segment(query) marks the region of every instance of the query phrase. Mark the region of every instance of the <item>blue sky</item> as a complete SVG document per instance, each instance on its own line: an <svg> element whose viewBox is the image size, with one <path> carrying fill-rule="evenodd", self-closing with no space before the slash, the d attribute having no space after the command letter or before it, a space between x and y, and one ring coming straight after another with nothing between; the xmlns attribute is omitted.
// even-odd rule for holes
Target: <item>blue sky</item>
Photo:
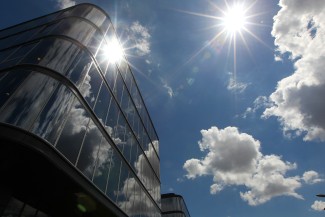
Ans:
<svg viewBox="0 0 325 217"><path fill-rule="evenodd" d="M111 16L143 95L160 139L160 150L162 193L174 192L183 195L192 217L206 216L234 217L257 216L323 216L324 202L314 196L319 193L324 193L325 171L324 167L325 137L324 103L322 97L325 92L325 52L323 48L325 39L325 1L321 0L248 0L244 1L204 0L115 0L93 0L88 2L96 4L102 8ZM73 0L12 0L1 2L0 29L85 1ZM226 27L221 24L228 5L230 9L235 4L242 4L246 12L246 22L243 29L235 33L235 46L229 31L220 34Z"/></svg>

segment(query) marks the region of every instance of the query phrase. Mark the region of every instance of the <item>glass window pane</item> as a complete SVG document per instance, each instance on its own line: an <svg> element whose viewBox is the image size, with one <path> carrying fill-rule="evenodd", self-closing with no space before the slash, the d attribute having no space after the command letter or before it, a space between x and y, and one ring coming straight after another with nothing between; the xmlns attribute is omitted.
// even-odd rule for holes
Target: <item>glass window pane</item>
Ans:
<svg viewBox="0 0 325 217"><path fill-rule="evenodd" d="M138 157L139 154L137 153L141 151L139 146L137 142L133 136L133 134L131 138L130 136L128 143L129 143L131 147L130 160L129 162L133 169L136 170L136 164Z"/></svg>
<svg viewBox="0 0 325 217"><path fill-rule="evenodd" d="M76 100L75 101L72 107L62 132L56 145L56 147L71 163L75 164L78 155L87 127L89 120L89 116L87 112L81 104Z"/></svg>
<svg viewBox="0 0 325 217"><path fill-rule="evenodd" d="M124 85L121 77L118 73L114 89L114 94L119 104L121 104L122 98L123 88L123 84Z"/></svg>
<svg viewBox="0 0 325 217"><path fill-rule="evenodd" d="M123 188L122 192L125 199L124 201L122 200L119 201L118 204L128 215L129 216L135 216L134 199L135 201L135 189L136 181L134 177L130 171L129 176L125 181L123 185Z"/></svg>
<svg viewBox="0 0 325 217"><path fill-rule="evenodd" d="M118 119L118 124L114 127L113 132L113 138L115 143L119 149L123 154L124 156L124 152L123 151L126 139L126 123L124 118L121 113L122 112L119 112Z"/></svg>
<svg viewBox="0 0 325 217"><path fill-rule="evenodd" d="M102 51L101 46L100 48L103 39L103 35L99 30L95 30L90 36L92 37L87 38L86 42L84 42L84 46L85 44L89 49L91 53L95 56L101 49ZM103 59L96 57L97 61L101 64ZM101 55L101 57L106 57L102 55Z"/></svg>
<svg viewBox="0 0 325 217"><path fill-rule="evenodd" d="M90 68L92 64L93 64L92 59L89 54L89 53L82 51L78 56L75 61L70 67L65 75L78 87L82 82L83 81L86 74Z"/></svg>
<svg viewBox="0 0 325 217"><path fill-rule="evenodd" d="M1 115L0 120L4 122L8 123L27 129L33 124L39 113L53 92L58 82L50 77L39 73L31 73L25 80L24 82L11 97L1 111Z"/></svg>
<svg viewBox="0 0 325 217"><path fill-rule="evenodd" d="M109 106L109 104L111 100L111 95L108 90L105 84L103 83L96 103L94 111L96 115L102 124L105 125L105 122Z"/></svg>
<svg viewBox="0 0 325 217"><path fill-rule="evenodd" d="M68 41L62 39L56 38L57 39L52 38L48 38L42 40L22 61L22 63L25 63L41 65L50 68L63 74L68 69L70 65L76 57L80 48Z"/></svg>
<svg viewBox="0 0 325 217"><path fill-rule="evenodd" d="M128 198L128 179L129 169L127 165L123 162L122 163L120 175L119 182L118 190L119 188L117 195L117 202L116 202L120 207L123 210L125 210L125 206Z"/></svg>
<svg viewBox="0 0 325 217"><path fill-rule="evenodd" d="M53 43L53 39L42 40L38 45L37 48L30 52L22 61L22 63L36 64L40 64L39 63L47 54L51 48Z"/></svg>
<svg viewBox="0 0 325 217"><path fill-rule="evenodd" d="M26 70L12 70L12 71L5 73L1 73L0 76L0 109L4 104L10 97L19 86L26 78L30 73L30 71Z"/></svg>
<svg viewBox="0 0 325 217"><path fill-rule="evenodd" d="M88 19L93 22L93 23L99 27L101 27L105 20L106 19L107 19L105 14L101 11L96 8L92 8L91 12L90 10L89 13L85 16L83 16L87 19Z"/></svg>
<svg viewBox="0 0 325 217"><path fill-rule="evenodd" d="M125 158L126 158L129 163L133 163L129 161L131 161L132 148L133 148L132 146L134 145L133 134L132 134L130 129L128 125L126 123L125 128L124 143L123 154Z"/></svg>
<svg viewBox="0 0 325 217"><path fill-rule="evenodd" d="M18 48L12 55L8 57L6 61L8 61L14 59L19 59L19 60L31 51L37 44L37 42L33 42L33 43L26 44Z"/></svg>
<svg viewBox="0 0 325 217"><path fill-rule="evenodd" d="M34 36L33 38L38 38L48 35L52 32L52 30L56 28L59 22L55 22L55 23L48 24L41 27L40 31L35 35Z"/></svg>
<svg viewBox="0 0 325 217"><path fill-rule="evenodd" d="M39 31L39 28L34 28L36 29L33 29L23 32L20 33L6 38L0 40L0 49L3 49L8 48L14 45L23 43L28 41L35 33Z"/></svg>
<svg viewBox="0 0 325 217"><path fill-rule="evenodd" d="M101 38L101 42L97 50L95 58L96 58L97 62L98 63L101 70L102 70L103 74L107 71L108 65L111 65L109 59L109 55L107 49L105 40Z"/></svg>
<svg viewBox="0 0 325 217"><path fill-rule="evenodd" d="M106 80L111 90L115 89L114 88L115 82L116 82L117 70L115 65L111 64L109 64L109 65L106 72L105 77Z"/></svg>
<svg viewBox="0 0 325 217"><path fill-rule="evenodd" d="M96 165L96 169L93 181L97 187L101 189L104 193L105 191L107 182L108 174L109 176L109 171L112 161L113 150L111 146L107 140L103 138L100 147L98 154L97 162Z"/></svg>
<svg viewBox="0 0 325 217"><path fill-rule="evenodd" d="M99 89L100 86L102 82L102 78L94 65L92 65L92 66L88 73L85 77L83 84L82 84L80 89L81 93L86 100L92 109L94 105L96 100Z"/></svg>
<svg viewBox="0 0 325 217"><path fill-rule="evenodd" d="M85 138L83 143L82 146L79 157L77 161L77 166L82 173L87 177L90 179L92 179L94 169L101 141L103 136L97 127L92 120L90 120Z"/></svg>
<svg viewBox="0 0 325 217"><path fill-rule="evenodd" d="M96 28L87 22L81 19L74 17L67 17L69 18L62 19L55 29L51 32L51 34L56 35L63 35L68 36L76 40L85 45L87 45L90 39L92 39L95 32L96 32Z"/></svg>
<svg viewBox="0 0 325 217"><path fill-rule="evenodd" d="M46 54L41 60L38 64L45 66L61 73L65 73L65 72L73 61L78 53L79 49L79 47L68 41L60 40L52 40L52 44L50 49ZM35 49L43 49L43 48L39 46Z"/></svg>
<svg viewBox="0 0 325 217"><path fill-rule="evenodd" d="M8 49L1 51L0 52L0 63L6 60L17 48L10 48L12 49Z"/></svg>
<svg viewBox="0 0 325 217"><path fill-rule="evenodd" d="M110 169L109 174L107 187L106 194L112 201L116 201L118 189L120 172L121 166L121 159L116 152L115 150L112 155Z"/></svg>
<svg viewBox="0 0 325 217"><path fill-rule="evenodd" d="M114 136L113 129L116 127L118 119L119 110L114 99L112 98L109 109L108 117L107 115L105 127L108 133L112 138L114 141Z"/></svg>
<svg viewBox="0 0 325 217"><path fill-rule="evenodd" d="M54 144L57 138L60 131L61 131L67 116L75 99L74 95L67 87L63 85L59 85L56 89L44 108L35 123L31 131L36 134L45 139L52 144Z"/></svg>

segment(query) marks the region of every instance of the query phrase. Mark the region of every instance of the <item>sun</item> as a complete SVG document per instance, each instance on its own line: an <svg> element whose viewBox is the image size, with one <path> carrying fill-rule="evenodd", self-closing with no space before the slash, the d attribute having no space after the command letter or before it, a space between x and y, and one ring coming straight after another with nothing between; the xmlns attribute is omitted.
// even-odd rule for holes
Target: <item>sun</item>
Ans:
<svg viewBox="0 0 325 217"><path fill-rule="evenodd" d="M124 55L124 50L122 46L120 45L119 41L115 38L114 38L110 40L106 46L104 46L104 51L105 55L109 62L114 63L118 63L123 59Z"/></svg>
<svg viewBox="0 0 325 217"><path fill-rule="evenodd" d="M224 16L220 19L222 20L221 24L225 29L227 32L233 34L239 32L245 28L246 21L247 17L245 14L246 11L245 10L244 6L241 4L236 4L231 7L228 7L228 10L224 12Z"/></svg>

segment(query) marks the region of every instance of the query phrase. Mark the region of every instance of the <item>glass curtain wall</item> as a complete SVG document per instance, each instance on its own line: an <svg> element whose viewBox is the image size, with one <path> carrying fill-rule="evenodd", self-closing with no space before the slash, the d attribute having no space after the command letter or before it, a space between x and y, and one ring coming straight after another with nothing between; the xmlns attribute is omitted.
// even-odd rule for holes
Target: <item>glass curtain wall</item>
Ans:
<svg viewBox="0 0 325 217"><path fill-rule="evenodd" d="M0 122L6 123L22 128L39 136L47 141L104 194L130 216L160 216L160 179L158 146L158 138L134 78L125 59L115 62L110 59L107 55L109 44L112 40L117 40L114 29L107 15L101 9L89 4L82 4L0 31Z"/></svg>

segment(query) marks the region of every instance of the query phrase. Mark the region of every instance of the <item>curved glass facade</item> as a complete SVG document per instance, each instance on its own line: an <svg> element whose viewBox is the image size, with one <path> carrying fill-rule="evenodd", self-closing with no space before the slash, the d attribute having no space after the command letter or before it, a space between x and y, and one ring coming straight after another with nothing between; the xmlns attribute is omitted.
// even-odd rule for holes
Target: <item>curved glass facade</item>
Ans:
<svg viewBox="0 0 325 217"><path fill-rule="evenodd" d="M161 198L162 208L162 216L165 217L190 217L187 207L184 200L182 196L171 193L169 194L163 194Z"/></svg>
<svg viewBox="0 0 325 217"><path fill-rule="evenodd" d="M107 54L111 42L117 40L113 26L108 16L100 9L93 5L87 4L82 4L0 31L0 122L19 127L44 139L103 193L129 216L160 216L160 179L158 146L158 138L147 110L127 61L123 59L118 62L113 62Z"/></svg>

